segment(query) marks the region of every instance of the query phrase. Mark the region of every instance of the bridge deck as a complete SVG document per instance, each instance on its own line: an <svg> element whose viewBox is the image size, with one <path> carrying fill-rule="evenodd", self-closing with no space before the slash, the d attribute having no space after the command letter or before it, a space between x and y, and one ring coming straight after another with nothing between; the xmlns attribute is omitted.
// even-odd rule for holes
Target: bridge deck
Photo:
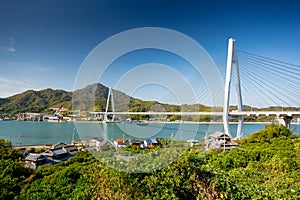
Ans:
<svg viewBox="0 0 300 200"><path fill-rule="evenodd" d="M224 112L106 112L90 112L91 114L98 115L96 114L103 115L105 114L110 115L172 115L191 116L201 116L199 115L206 116L222 116ZM232 111L228 113L231 116L275 116L279 117L286 116L300 116L300 112L298 111L244 111L240 112L236 111Z"/></svg>

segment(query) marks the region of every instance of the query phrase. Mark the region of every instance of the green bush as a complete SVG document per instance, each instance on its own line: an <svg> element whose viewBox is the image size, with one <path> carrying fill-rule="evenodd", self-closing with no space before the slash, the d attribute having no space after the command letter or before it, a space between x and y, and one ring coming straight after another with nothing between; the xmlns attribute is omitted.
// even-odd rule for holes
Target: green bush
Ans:
<svg viewBox="0 0 300 200"><path fill-rule="evenodd" d="M256 133L248 135L247 138L242 139L239 143L241 144L250 143L259 143L268 142L273 138L284 137L288 137L292 135L291 131L289 129L282 125L277 126L274 124L273 124L266 126L265 129L261 130Z"/></svg>

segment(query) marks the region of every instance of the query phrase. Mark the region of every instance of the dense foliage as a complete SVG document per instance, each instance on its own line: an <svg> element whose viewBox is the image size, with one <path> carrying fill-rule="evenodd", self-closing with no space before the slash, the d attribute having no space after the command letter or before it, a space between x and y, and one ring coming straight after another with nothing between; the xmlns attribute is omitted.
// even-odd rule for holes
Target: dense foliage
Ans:
<svg viewBox="0 0 300 200"><path fill-rule="evenodd" d="M12 147L11 142L7 141L3 139L0 139L0 194L0 199L12 199L17 195L20 193L21 189L26 182L26 179L31 175L32 171L24 167L24 163L22 161L23 155L18 152L13 150Z"/></svg>
<svg viewBox="0 0 300 200"><path fill-rule="evenodd" d="M14 115L19 113L20 112L41 112L48 111L49 108L53 106L58 106L58 107L62 106L69 107L71 106L72 94L72 93L61 90L45 89L46 90L37 91L29 90L23 93L12 96L7 98L2 101L0 101L0 111L1 113L5 113L11 116L15 116Z"/></svg>
<svg viewBox="0 0 300 200"><path fill-rule="evenodd" d="M145 173L127 173L105 165L88 152L80 152L67 161L56 165L41 167L34 171L25 169L21 160L23 156L12 149L11 144L4 140L0 140L0 199L98 199L220 199L297 199L300 195L300 137L291 135L290 131L283 126L272 125L240 141L240 147L227 151L221 151L187 150L173 163L153 172ZM170 156L164 154L162 160Z"/></svg>

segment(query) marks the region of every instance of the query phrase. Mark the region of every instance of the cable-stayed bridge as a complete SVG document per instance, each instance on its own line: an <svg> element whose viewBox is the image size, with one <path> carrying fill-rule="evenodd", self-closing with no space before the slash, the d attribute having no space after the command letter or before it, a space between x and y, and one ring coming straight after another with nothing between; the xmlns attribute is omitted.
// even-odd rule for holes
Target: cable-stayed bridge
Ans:
<svg viewBox="0 0 300 200"><path fill-rule="evenodd" d="M150 111L146 112L90 112L90 114L97 115L124 115L138 115L140 114L145 115L170 115L191 116L218 116L223 116L223 112L157 112ZM231 111L227 113L230 116L263 116L261 115L268 116L274 116L279 117L290 116L288 117L300 116L300 111Z"/></svg>
<svg viewBox="0 0 300 200"><path fill-rule="evenodd" d="M289 128L292 118L300 116L300 89L300 66L288 63L241 51L237 51L236 46L236 41L231 38L228 43L228 47L225 77L225 83L223 91L224 97L223 102L223 111L199 112L159 112L155 111L139 112L115 111L114 104L114 96L111 88L110 88L107 100L106 108L104 112L89 112L95 116L104 116L104 121L108 121L108 115L112 116L113 122L115 115L161 115L166 116L170 115L191 116L222 116L224 129L224 133L231 135L229 128L229 120L232 118L238 118L237 140L242 137L242 127L245 116L274 116L283 120L285 125ZM237 110L230 110L230 99L235 98L237 106ZM198 96L203 100L209 95L205 95L207 91L199 89ZM109 111L109 106L111 100L111 111ZM230 91L235 91L235 97Z"/></svg>

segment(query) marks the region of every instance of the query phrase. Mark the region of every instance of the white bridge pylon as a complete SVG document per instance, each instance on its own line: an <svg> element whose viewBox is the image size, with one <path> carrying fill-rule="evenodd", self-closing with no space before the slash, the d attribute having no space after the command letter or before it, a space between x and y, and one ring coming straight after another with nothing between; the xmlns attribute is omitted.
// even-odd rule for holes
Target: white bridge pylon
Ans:
<svg viewBox="0 0 300 200"><path fill-rule="evenodd" d="M231 136L230 130L229 127L229 110L230 94L230 90L232 75L232 70L234 74L235 87L237 99L238 107L238 112L242 112L243 111L243 107L241 91L240 80L238 64L238 56L237 58L235 39L231 38L230 38L228 42L227 62L226 69L225 89L224 98L223 116L224 132L229 135ZM244 120L244 116L239 114L238 119L238 126L236 135L236 139L240 139L242 136L242 127Z"/></svg>
<svg viewBox="0 0 300 200"><path fill-rule="evenodd" d="M114 115L115 109L114 104L113 91L111 87L109 87L108 95L107 100L106 107L104 115L104 121L107 122L108 120L108 111L110 99L111 99L112 115L112 121L114 121L115 113Z"/></svg>

